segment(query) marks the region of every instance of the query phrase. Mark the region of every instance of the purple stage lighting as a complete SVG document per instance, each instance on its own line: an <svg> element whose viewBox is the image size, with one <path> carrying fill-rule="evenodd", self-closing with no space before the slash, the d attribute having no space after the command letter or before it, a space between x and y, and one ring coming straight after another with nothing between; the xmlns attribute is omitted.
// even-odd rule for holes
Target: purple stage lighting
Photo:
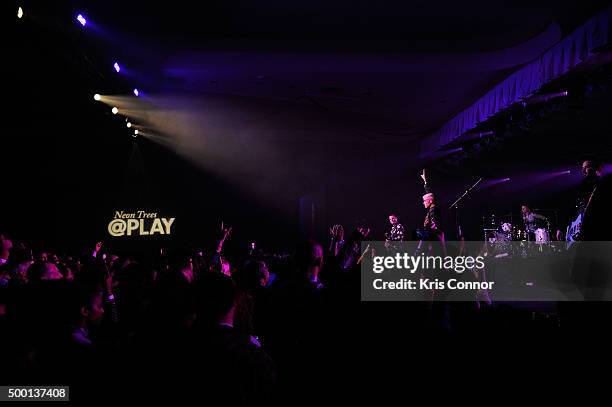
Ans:
<svg viewBox="0 0 612 407"><path fill-rule="evenodd" d="M537 95L530 97L522 102L523 105L529 105L539 103L547 102L552 99L561 97L565 97L569 95L569 91L559 91L561 92L552 93Z"/></svg>
<svg viewBox="0 0 612 407"><path fill-rule="evenodd" d="M457 148L452 149L437 151L426 155L427 160L428 159L437 159L449 156L456 153L464 151L463 150L462 146Z"/></svg>
<svg viewBox="0 0 612 407"><path fill-rule="evenodd" d="M554 178L559 177L565 175L569 175L572 173L571 170L558 170L560 171L546 172L534 174L530 177L531 180L537 182L542 182L550 180Z"/></svg>
<svg viewBox="0 0 612 407"><path fill-rule="evenodd" d="M478 138L480 138L493 135L496 133L494 131L490 130L491 131L480 132L473 135L477 137Z"/></svg>
<svg viewBox="0 0 612 407"><path fill-rule="evenodd" d="M76 18L81 25L84 26L87 24L87 20L86 19L82 14L78 14Z"/></svg>
<svg viewBox="0 0 612 407"><path fill-rule="evenodd" d="M492 179L490 179L486 180L480 184L479 189L479 190L495 186L510 181L509 177L506 178Z"/></svg>
<svg viewBox="0 0 612 407"><path fill-rule="evenodd" d="M134 94L137 98L139 95L139 91L136 87L133 91Z"/></svg>
<svg viewBox="0 0 612 407"><path fill-rule="evenodd" d="M119 73L121 69L118 63L116 61L113 65L114 68L117 73Z"/></svg>
<svg viewBox="0 0 612 407"><path fill-rule="evenodd" d="M521 190L528 188L551 188L551 190L555 188L563 188L580 182L580 176L579 172L560 168L560 169L547 170L535 172L531 171L514 174L512 180L512 186L515 192Z"/></svg>

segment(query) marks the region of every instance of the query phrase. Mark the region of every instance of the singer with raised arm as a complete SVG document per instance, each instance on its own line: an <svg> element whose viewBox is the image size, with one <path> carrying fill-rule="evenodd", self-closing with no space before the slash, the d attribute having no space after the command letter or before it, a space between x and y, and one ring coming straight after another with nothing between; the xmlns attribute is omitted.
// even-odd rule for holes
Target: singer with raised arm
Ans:
<svg viewBox="0 0 612 407"><path fill-rule="evenodd" d="M423 196L423 205L427 211L423 225L423 236L418 238L421 240L442 240L444 239L442 230L439 222L440 218L438 209L437 209L435 196L432 190L430 181L424 168L420 176L424 183L424 189L425 193Z"/></svg>
<svg viewBox="0 0 612 407"><path fill-rule="evenodd" d="M419 241L416 250L415 255L424 253L430 256L446 256L446 250L444 236L440 223L440 215L436 203L436 198L433 192L429 178L425 169L423 169L420 175L424 185L423 205L427 212L425 216L422 229L418 229L416 233ZM443 298L446 294L441 290L427 290L424 294L426 300L431 301L437 298ZM441 271L434 268L427 271L421 270L422 277L435 278L442 278L446 277ZM436 311L442 311L441 309Z"/></svg>

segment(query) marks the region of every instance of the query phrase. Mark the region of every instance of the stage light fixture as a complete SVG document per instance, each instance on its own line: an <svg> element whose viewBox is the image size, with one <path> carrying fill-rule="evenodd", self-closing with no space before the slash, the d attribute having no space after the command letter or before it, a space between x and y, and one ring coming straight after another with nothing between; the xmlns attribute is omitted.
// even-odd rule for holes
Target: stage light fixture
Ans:
<svg viewBox="0 0 612 407"><path fill-rule="evenodd" d="M87 20L86 19L82 14L78 14L76 18L79 23L83 26L85 26L87 24Z"/></svg>
<svg viewBox="0 0 612 407"><path fill-rule="evenodd" d="M134 135L138 135L139 133L138 129L135 129L134 131Z"/></svg>
<svg viewBox="0 0 612 407"><path fill-rule="evenodd" d="M133 92L136 97L140 96L139 95L139 90L136 88L134 88Z"/></svg>
<svg viewBox="0 0 612 407"><path fill-rule="evenodd" d="M20 19L23 18L24 13L22 7L18 7L17 13L17 17Z"/></svg>
<svg viewBox="0 0 612 407"><path fill-rule="evenodd" d="M119 73L121 69L118 63L116 61L113 65L114 68L117 73Z"/></svg>
<svg viewBox="0 0 612 407"><path fill-rule="evenodd" d="M99 101L101 100L101 95L99 94L95 94L94 96L94 100Z"/></svg>
<svg viewBox="0 0 612 407"><path fill-rule="evenodd" d="M118 109L117 107L113 107L111 111L112 111L112 113L116 115L118 113Z"/></svg>
<svg viewBox="0 0 612 407"><path fill-rule="evenodd" d="M126 126L127 124L127 128L131 128L132 126L131 122L127 122Z"/></svg>

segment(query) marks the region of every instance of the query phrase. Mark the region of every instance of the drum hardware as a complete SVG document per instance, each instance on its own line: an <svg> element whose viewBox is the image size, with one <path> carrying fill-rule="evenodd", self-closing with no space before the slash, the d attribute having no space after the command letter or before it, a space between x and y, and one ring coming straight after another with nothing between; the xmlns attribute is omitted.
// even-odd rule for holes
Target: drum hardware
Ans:
<svg viewBox="0 0 612 407"><path fill-rule="evenodd" d="M533 223L528 226L521 222L517 224L512 220L517 219L522 219L522 216L516 216L511 213L503 215L493 214L483 217L483 231L484 241L492 245L492 250L501 257L510 256L528 256L536 251L539 252L552 251L552 240L551 225L548 217L540 217ZM516 242L520 244L511 243Z"/></svg>

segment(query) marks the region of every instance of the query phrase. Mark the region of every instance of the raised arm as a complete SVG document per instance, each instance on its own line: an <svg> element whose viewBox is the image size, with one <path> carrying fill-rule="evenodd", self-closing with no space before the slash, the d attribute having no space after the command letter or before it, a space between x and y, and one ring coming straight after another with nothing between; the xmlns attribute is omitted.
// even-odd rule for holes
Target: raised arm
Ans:
<svg viewBox="0 0 612 407"><path fill-rule="evenodd" d="M13 247L12 241L8 238L1 234L0 235L0 265L1 265L8 262L9 258L10 249Z"/></svg>
<svg viewBox="0 0 612 407"><path fill-rule="evenodd" d="M431 185L427 176L426 170L424 169L423 169L421 174L420 175L422 179L423 180L425 193L432 193L431 186Z"/></svg>
<svg viewBox="0 0 612 407"><path fill-rule="evenodd" d="M330 238L329 256L335 257L338 255L340 247L344 242L344 228L340 225L335 225L330 228Z"/></svg>
<svg viewBox="0 0 612 407"><path fill-rule="evenodd" d="M222 226L222 234L221 238L218 243L216 250L217 254L221 254L225 241L228 239L231 233L232 229L232 227L224 228Z"/></svg>

